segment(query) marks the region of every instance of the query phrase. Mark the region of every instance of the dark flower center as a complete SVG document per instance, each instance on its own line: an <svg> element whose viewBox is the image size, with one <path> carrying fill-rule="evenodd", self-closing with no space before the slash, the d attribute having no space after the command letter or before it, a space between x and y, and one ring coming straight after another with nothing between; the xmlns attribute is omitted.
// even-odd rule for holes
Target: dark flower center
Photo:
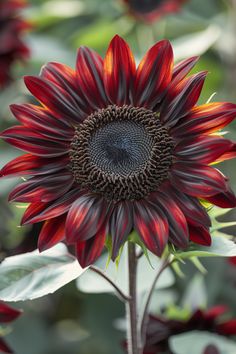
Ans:
<svg viewBox="0 0 236 354"><path fill-rule="evenodd" d="M86 188L93 192L103 195L106 199L119 201L127 199L132 200L140 199L158 189L163 180L167 178L169 169L172 162L172 151L173 143L166 129L161 124L157 114L147 109L128 106L116 107L118 106L109 106L90 115L80 126L75 129L75 134L71 146L70 158L71 162L71 167L76 181L82 188Z"/></svg>
<svg viewBox="0 0 236 354"><path fill-rule="evenodd" d="M154 10L165 1L163 0L130 0L129 2L132 9L138 12L141 12L146 13L150 12Z"/></svg>
<svg viewBox="0 0 236 354"><path fill-rule="evenodd" d="M112 122L96 131L92 137L89 145L89 149L91 156L91 161L105 172L110 173L114 173L124 177L141 170L148 161L153 143L151 136L150 137L142 124L131 121L118 121L116 122Z"/></svg>

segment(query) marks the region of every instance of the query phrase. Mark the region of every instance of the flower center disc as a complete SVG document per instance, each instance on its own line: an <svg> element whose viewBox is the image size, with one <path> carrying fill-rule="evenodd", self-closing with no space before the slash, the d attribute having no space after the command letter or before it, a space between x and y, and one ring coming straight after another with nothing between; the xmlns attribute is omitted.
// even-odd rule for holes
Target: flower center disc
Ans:
<svg viewBox="0 0 236 354"><path fill-rule="evenodd" d="M135 200L143 198L153 191L157 190L162 181L167 178L168 173L172 160L172 149L173 143L166 129L162 126L156 113L146 109L129 106L109 106L90 115L80 126L75 129L75 134L71 144L71 150L70 154L71 166L76 182L82 187L99 194L110 200Z"/></svg>

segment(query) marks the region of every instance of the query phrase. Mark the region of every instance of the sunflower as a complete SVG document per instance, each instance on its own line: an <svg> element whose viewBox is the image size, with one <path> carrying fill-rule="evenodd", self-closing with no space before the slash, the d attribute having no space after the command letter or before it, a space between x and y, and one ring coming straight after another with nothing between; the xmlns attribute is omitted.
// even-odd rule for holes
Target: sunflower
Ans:
<svg viewBox="0 0 236 354"><path fill-rule="evenodd" d="M224 317L227 313L229 309L223 305L217 305L207 310L197 309L191 314L187 320L168 319L168 318L162 315L158 316L150 315L147 330L147 336L144 350L144 354L171 353L170 337L192 331L206 331L218 334L225 337L234 336L236 333L236 318L228 319L224 319Z"/></svg>
<svg viewBox="0 0 236 354"><path fill-rule="evenodd" d="M16 60L22 60L26 59L29 55L29 51L28 47L24 44L22 40L22 36L23 32L31 27L29 23L28 23L19 16L19 11L26 6L26 2L23 0L2 0L0 3L0 68L1 66L0 75L0 87L6 85L10 81L11 77L11 68Z"/></svg>
<svg viewBox="0 0 236 354"><path fill-rule="evenodd" d="M152 22L161 18L169 14L174 13L180 10L182 6L187 0L123 0L123 2L127 5L130 12L130 13L138 19L142 20L146 22Z"/></svg>
<svg viewBox="0 0 236 354"><path fill-rule="evenodd" d="M236 105L229 103L212 103L196 106L206 75L206 71L186 77L198 59L194 57L173 66L173 50L167 39L156 43L146 54L136 69L134 57L127 43L117 35L111 41L104 60L93 50L83 47L79 49L75 71L63 64L49 63L43 67L39 76L25 76L25 85L42 105L23 104L11 106L12 112L22 125L9 128L1 134L3 140L28 153L8 163L1 171L1 176L24 176L26 180L14 188L9 197L10 201L30 203L22 218L22 225L44 221L38 242L40 252L63 240L69 245L75 245L78 259L83 267L94 262L100 255L108 238L112 246L112 260L116 258L120 249L132 231L136 231L142 243L157 256L161 256L168 242L179 248L188 247L189 240L202 245L210 245L211 239L209 232L211 221L200 199L222 207L235 207L236 198L229 186L227 178L211 164L235 156L235 143L216 134L218 130L232 121L236 115Z"/></svg>

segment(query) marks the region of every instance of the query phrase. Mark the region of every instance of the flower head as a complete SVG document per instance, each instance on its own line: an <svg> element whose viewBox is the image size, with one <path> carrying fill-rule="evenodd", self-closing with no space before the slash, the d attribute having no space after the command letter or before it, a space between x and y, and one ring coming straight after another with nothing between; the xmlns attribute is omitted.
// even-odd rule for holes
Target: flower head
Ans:
<svg viewBox="0 0 236 354"><path fill-rule="evenodd" d="M169 319L163 316L150 316L147 331L147 336L144 354L155 354L170 350L169 345L169 338L172 336L187 332L196 330L201 331L206 331L216 333L227 337L236 334L236 319L224 320L221 317L228 311L227 307L219 305L205 311L198 309L186 321ZM209 346L204 353L218 353L217 351L213 351L213 346Z"/></svg>
<svg viewBox="0 0 236 354"><path fill-rule="evenodd" d="M8 323L13 321L17 318L18 318L21 313L21 311L15 309L10 307L4 303L0 301L0 323ZM9 347L3 339L2 338L0 334L0 351L4 352L5 353L12 353L11 349Z"/></svg>
<svg viewBox="0 0 236 354"><path fill-rule="evenodd" d="M141 240L150 251L160 256L168 242L180 248L188 247L189 240L202 245L210 245L211 239L209 232L210 219L199 199L203 199L222 207L232 207L236 205L236 198L229 186L228 179L211 163L235 157L235 143L215 134L220 129L232 121L236 115L236 105L228 103L212 103L196 106L207 72L186 76L197 61L196 57L185 60L174 67L172 46L165 40L157 43L148 51L136 69L134 57L126 42L116 35L110 44L104 60L95 52L87 48L79 48L76 70L58 63L50 63L44 66L39 77L33 76L25 78L26 86L42 105L23 104L11 106L12 112L22 125L9 128L1 134L3 139L28 153L8 163L1 171L2 176L24 176L27 180L16 187L10 194L10 201L30 203L22 219L22 225L44 221L37 245L41 251L63 240L75 246L80 264L85 266L95 261L101 254L108 236L112 241L112 259L116 258L120 249L133 229L137 232Z"/></svg>
<svg viewBox="0 0 236 354"><path fill-rule="evenodd" d="M130 13L138 19L142 20L146 22L152 22L161 18L169 14L179 11L182 6L187 0L123 0L123 1L128 7L130 11Z"/></svg>
<svg viewBox="0 0 236 354"><path fill-rule="evenodd" d="M26 4L24 0L2 0L0 3L0 64L1 68L0 73L0 88L8 83L11 78L11 68L13 63L17 60L23 60L29 56L29 50L27 46L23 43L22 38L22 33L31 26L19 16L18 11L23 8Z"/></svg>

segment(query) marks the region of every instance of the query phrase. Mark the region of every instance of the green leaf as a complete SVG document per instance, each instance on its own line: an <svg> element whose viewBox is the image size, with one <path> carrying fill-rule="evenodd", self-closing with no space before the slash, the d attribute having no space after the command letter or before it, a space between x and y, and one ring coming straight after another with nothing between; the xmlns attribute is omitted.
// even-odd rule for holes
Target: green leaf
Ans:
<svg viewBox="0 0 236 354"><path fill-rule="evenodd" d="M4 260L0 266L0 299L4 301L21 301L38 298L54 292L81 275L86 269L82 269L75 257L69 254L63 244L59 244L51 249L41 253L36 251L25 254L9 257Z"/></svg>
<svg viewBox="0 0 236 354"><path fill-rule="evenodd" d="M111 262L109 264L107 268L106 266L107 255L102 256L95 264L98 267L109 277L126 293L128 293L128 274L127 251L127 244L126 244L121 255L119 263L119 267L116 267L116 263ZM161 260L157 257L150 253L148 253L153 269L150 265L146 257L140 257L138 264L137 279L138 287L138 293L141 294L149 288L161 264ZM100 277L95 273L91 270L89 270L81 276L77 281L77 285L78 289L86 293L110 293L114 292L113 287L105 280ZM157 288L165 288L172 285L174 282L174 277L170 269L166 269L162 274L157 284Z"/></svg>
<svg viewBox="0 0 236 354"><path fill-rule="evenodd" d="M206 346L210 344L214 344L219 349L220 353L229 354L235 354L235 342L232 341L222 336L214 334L201 331L194 331L189 333L173 336L170 339L170 345L172 349L173 347L176 354L198 354L203 353Z"/></svg>
<svg viewBox="0 0 236 354"><path fill-rule="evenodd" d="M195 257L216 257L214 256L231 257L236 256L236 244L222 233L218 231L214 231L214 235L212 238L212 245L208 247L204 246L190 245L190 246L187 250L182 252L177 251L175 255L179 258L184 259Z"/></svg>

